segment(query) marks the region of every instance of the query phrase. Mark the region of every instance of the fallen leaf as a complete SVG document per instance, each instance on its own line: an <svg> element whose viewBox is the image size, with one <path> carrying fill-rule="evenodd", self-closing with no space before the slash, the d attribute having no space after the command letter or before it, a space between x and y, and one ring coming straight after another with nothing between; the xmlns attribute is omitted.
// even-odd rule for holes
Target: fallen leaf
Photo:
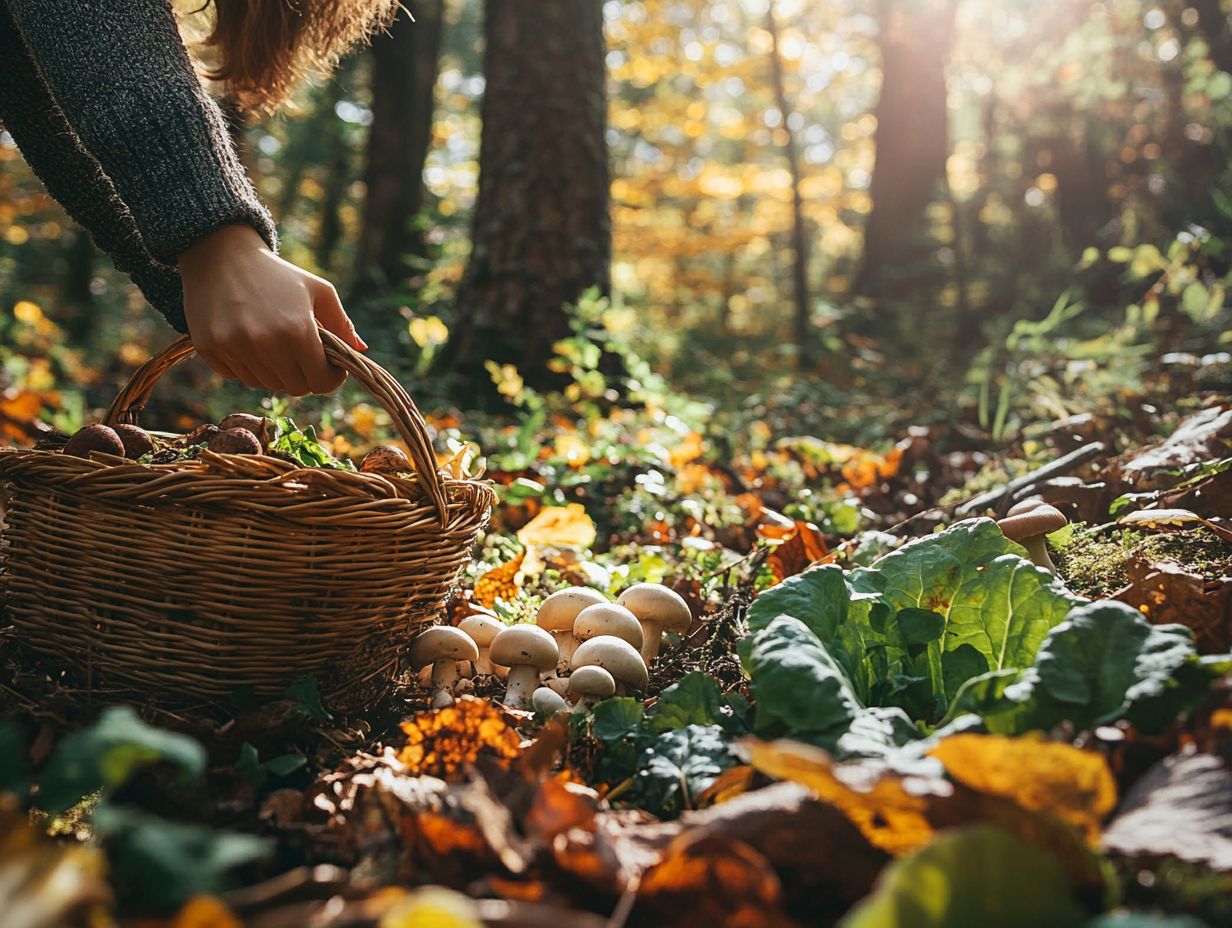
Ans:
<svg viewBox="0 0 1232 928"><path fill-rule="evenodd" d="M243 925L227 905L215 897L202 895L190 898L172 919L168 928L243 928Z"/></svg>
<svg viewBox="0 0 1232 928"><path fill-rule="evenodd" d="M1012 738L998 735L960 734L943 739L929 754L944 764L950 777L979 792L1008 798L1024 808L1054 815L1079 829L1091 845L1097 841L1102 820L1116 807L1115 781L1106 761L1102 756L1059 742L1049 742L1040 737Z"/></svg>
<svg viewBox="0 0 1232 928"><path fill-rule="evenodd" d="M1127 462L1121 465L1121 471L1131 484L1147 488L1159 485L1169 486L1176 482L1175 478L1157 473L1162 470L1170 470L1227 456L1232 446L1232 405L1210 406L1184 419L1165 441L1139 451Z"/></svg>
<svg viewBox="0 0 1232 928"><path fill-rule="evenodd" d="M570 503L563 507L549 507L544 509L517 532L518 540L527 547L559 547L588 548L594 543L596 536L595 525L580 503Z"/></svg>
<svg viewBox="0 0 1232 928"><path fill-rule="evenodd" d="M1107 851L1127 857L1156 857L1169 856L1205 864L1220 872L1232 871L1232 771L1223 759L1213 754L1191 751L1166 758L1155 765L1129 790L1119 811L1105 830L1103 841Z"/></svg>
<svg viewBox="0 0 1232 928"><path fill-rule="evenodd" d="M1224 582L1209 585L1199 576L1188 572L1172 562L1151 562L1141 558L1133 558L1126 564L1126 574L1131 583L1110 596L1137 609L1153 624L1182 624L1193 630L1196 649L1203 654L1219 654L1232 650L1232 584Z"/></svg>
<svg viewBox="0 0 1232 928"><path fill-rule="evenodd" d="M520 589L518 577L527 552L523 551L507 562L487 572L478 578L474 586L473 601L489 610L493 608L497 599L511 601L517 594Z"/></svg>

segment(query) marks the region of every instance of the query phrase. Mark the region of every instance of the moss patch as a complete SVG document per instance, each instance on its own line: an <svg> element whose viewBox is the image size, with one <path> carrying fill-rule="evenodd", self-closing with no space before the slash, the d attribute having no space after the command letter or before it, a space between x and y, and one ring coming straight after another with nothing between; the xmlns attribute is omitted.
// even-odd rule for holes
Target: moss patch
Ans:
<svg viewBox="0 0 1232 928"><path fill-rule="evenodd" d="M1059 573L1074 592L1093 598L1110 595L1127 584L1126 565L1136 556L1152 562L1170 561L1208 581L1232 575L1232 546L1201 527L1188 531L1149 533L1132 530L1118 530L1091 532L1076 531L1069 540L1056 548L1055 557Z"/></svg>

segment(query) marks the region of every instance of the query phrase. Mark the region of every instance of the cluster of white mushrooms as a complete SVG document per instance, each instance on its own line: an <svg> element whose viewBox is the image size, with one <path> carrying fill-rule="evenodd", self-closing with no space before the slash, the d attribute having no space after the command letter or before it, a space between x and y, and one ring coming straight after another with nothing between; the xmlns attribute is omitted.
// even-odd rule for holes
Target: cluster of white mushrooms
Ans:
<svg viewBox="0 0 1232 928"><path fill-rule="evenodd" d="M507 678L505 705L524 708L528 703L546 715L571 708L567 696L574 701L573 710L583 712L602 699L646 689L649 663L659 652L664 632L685 633L693 618L682 596L662 584L640 583L627 588L614 604L598 591L583 586L561 590L544 599L533 622L507 626L491 615L472 614L456 626L435 626L420 633L412 643L411 662L416 669L431 667L432 707L450 706L463 685L468 663L474 675L495 674Z"/></svg>

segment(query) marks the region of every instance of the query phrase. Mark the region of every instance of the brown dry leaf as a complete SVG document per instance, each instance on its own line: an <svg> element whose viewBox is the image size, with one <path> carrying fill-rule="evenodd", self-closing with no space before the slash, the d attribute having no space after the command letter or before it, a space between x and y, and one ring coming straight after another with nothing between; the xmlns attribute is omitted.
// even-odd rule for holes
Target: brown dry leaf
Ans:
<svg viewBox="0 0 1232 928"><path fill-rule="evenodd" d="M483 756L507 762L520 754L521 737L509 725L501 711L488 702L470 697L462 697L451 707L418 713L400 726L409 739L398 755L398 760L415 776L434 776L449 780Z"/></svg>
<svg viewBox="0 0 1232 928"><path fill-rule="evenodd" d="M54 393L46 393L26 390L20 391L11 388L0 393L0 438L6 438L26 444L33 443L46 429L38 420L45 407L55 409L59 403L58 395Z"/></svg>
<svg viewBox="0 0 1232 928"><path fill-rule="evenodd" d="M492 569L479 577L475 584L473 596L473 601L489 610L493 608L497 599L509 601L516 596L520 588L518 576L527 552L523 551L504 564Z"/></svg>
<svg viewBox="0 0 1232 928"><path fill-rule="evenodd" d="M929 818L929 800L951 795L951 786L942 780L895 776L878 764L835 764L824 750L794 742L784 741L751 741L745 742L752 767L776 778L793 781L808 787L822 800L840 809L871 844L895 856L909 853L927 844L933 838L933 827Z"/></svg>
<svg viewBox="0 0 1232 928"><path fill-rule="evenodd" d="M544 509L517 532L517 539L526 547L559 547L588 548L594 543L596 536L596 527L580 503L570 503L563 507L549 507Z"/></svg>
<svg viewBox="0 0 1232 928"><path fill-rule="evenodd" d="M748 765L739 765L725 769L712 784L695 798L695 808L704 809L734 799L748 791L755 774L754 768Z"/></svg>
<svg viewBox="0 0 1232 928"><path fill-rule="evenodd" d="M685 832L668 845L660 862L643 875L638 891L638 900L632 919L639 923L705 928L721 925L727 928L783 928L793 923L781 909L782 889L778 877L764 856L741 841L720 836L700 835Z"/></svg>
<svg viewBox="0 0 1232 928"><path fill-rule="evenodd" d="M841 472L844 479L856 493L867 490L885 480L897 475L902 454L902 449L896 448L884 454L868 451L861 451L856 454L842 466Z"/></svg>
<svg viewBox="0 0 1232 928"><path fill-rule="evenodd" d="M1126 795L1123 805L1104 833L1104 845L1107 850L1128 857L1153 857L1172 856L1185 860L1204 863L1219 871L1232 871L1232 771L1223 759L1213 754L1190 751L1166 758L1149 770Z"/></svg>
<svg viewBox="0 0 1232 928"><path fill-rule="evenodd" d="M829 550L823 534L817 526L811 523L796 521L793 533L786 540L771 551L768 561L777 582L801 573L811 565L827 557Z"/></svg>
<svg viewBox="0 0 1232 928"><path fill-rule="evenodd" d="M1194 631L1196 649L1203 654L1225 653L1232 648L1232 583L1214 584L1211 590L1202 578L1170 562L1151 562L1141 558L1134 558L1126 565L1126 573L1131 583L1110 597L1136 608L1154 624L1182 624Z"/></svg>
<svg viewBox="0 0 1232 928"><path fill-rule="evenodd" d="M1052 814L1080 830L1091 845L1097 842L1102 821L1116 807L1116 782L1103 757L1060 742L1049 742L1040 737L1012 738L998 735L960 734L942 740L930 753L944 764L950 777L978 792L1010 799L1023 808Z"/></svg>
<svg viewBox="0 0 1232 928"><path fill-rule="evenodd" d="M537 837L545 844L550 844L556 836L572 829L593 830L596 814L595 802L560 780L553 779L542 783L536 792L523 824L528 833Z"/></svg>
<svg viewBox="0 0 1232 928"><path fill-rule="evenodd" d="M1176 478L1167 473L1159 476L1158 472L1225 457L1232 448L1232 405L1210 406L1184 419L1165 441L1137 452L1120 469L1128 482L1140 488L1149 488L1159 485L1170 486L1176 482Z"/></svg>

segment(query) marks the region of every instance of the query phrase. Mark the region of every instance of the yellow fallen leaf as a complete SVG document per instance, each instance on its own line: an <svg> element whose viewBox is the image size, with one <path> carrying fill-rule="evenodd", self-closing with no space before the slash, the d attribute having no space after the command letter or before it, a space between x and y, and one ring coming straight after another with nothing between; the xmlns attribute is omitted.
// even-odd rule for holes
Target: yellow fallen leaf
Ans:
<svg viewBox="0 0 1232 928"><path fill-rule="evenodd" d="M544 509L517 532L517 537L525 546L590 548L596 537L595 525L581 504L571 503L563 507L549 507Z"/></svg>
<svg viewBox="0 0 1232 928"><path fill-rule="evenodd" d="M1065 744L1028 736L1013 738L999 735L959 734L944 739L929 753L944 764L950 777L970 788L983 793L1008 798L1024 808L1054 815L1081 831L1089 843L1097 842L1101 823L1116 805L1116 784L1107 763L1102 756Z"/></svg>
<svg viewBox="0 0 1232 928"><path fill-rule="evenodd" d="M211 896L199 895L191 898L183 905L170 924L170 928L244 928L239 920L223 902Z"/></svg>
<svg viewBox="0 0 1232 928"><path fill-rule="evenodd" d="M472 900L458 892L442 887L425 887L411 893L383 916L379 923L379 928L483 928L477 908Z"/></svg>

